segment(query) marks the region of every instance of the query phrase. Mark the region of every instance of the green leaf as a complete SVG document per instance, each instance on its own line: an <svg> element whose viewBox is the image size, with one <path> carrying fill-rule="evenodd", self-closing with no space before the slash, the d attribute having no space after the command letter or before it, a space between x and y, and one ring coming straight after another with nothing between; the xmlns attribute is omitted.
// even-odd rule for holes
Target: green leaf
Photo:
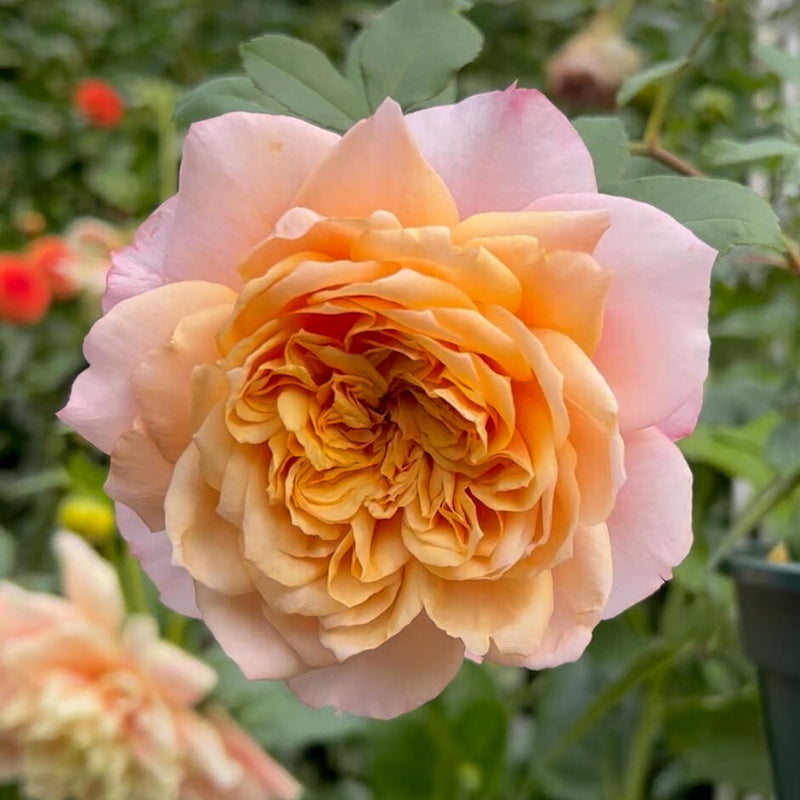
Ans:
<svg viewBox="0 0 800 800"><path fill-rule="evenodd" d="M764 248L782 253L784 248L777 216L769 204L748 188L730 181L672 176L654 176L611 183L604 188L607 193L635 199L658 207L692 230L695 234L723 255L739 244Z"/></svg>
<svg viewBox="0 0 800 800"><path fill-rule="evenodd" d="M778 472L788 472L796 467L800 461L800 421L793 419L783 419L772 429L766 440L764 453L767 463Z"/></svg>
<svg viewBox="0 0 800 800"><path fill-rule="evenodd" d="M297 116L320 125L340 131L348 129L354 122L368 114L369 110L362 96L333 66L326 56L312 45L283 35L269 34L242 45L241 54L245 70L252 80L266 95Z"/></svg>
<svg viewBox="0 0 800 800"><path fill-rule="evenodd" d="M606 183L620 180L629 158L627 134L620 120L615 117L579 117L573 120L573 124L590 152L594 163L597 182L601 190Z"/></svg>
<svg viewBox="0 0 800 800"><path fill-rule="evenodd" d="M285 114L287 110L282 105L267 97L245 76L217 78L202 84L179 99L176 105L174 116L176 124L187 127L193 122L214 117L232 111L240 111Z"/></svg>
<svg viewBox="0 0 800 800"><path fill-rule="evenodd" d="M689 781L710 783L727 782L741 789L769 795L771 786L769 762L767 758L758 699L753 691L745 695L732 698L720 698L706 697L686 702L667 704L664 728L665 742L668 751L682 762Z"/></svg>
<svg viewBox="0 0 800 800"><path fill-rule="evenodd" d="M375 110L386 97L392 97L404 108L410 108L434 97L444 90L457 71L476 57L482 47L482 35L474 25L460 15L451 3L444 0L399 0L378 15L364 32L358 44L360 69L364 79L367 97L371 108Z"/></svg>
<svg viewBox="0 0 800 800"><path fill-rule="evenodd" d="M11 533L4 527L0 525L0 579L9 577L12 573L16 565L17 549L17 542Z"/></svg>
<svg viewBox="0 0 800 800"><path fill-rule="evenodd" d="M751 163L771 158L788 157L797 158L800 153L800 147L785 140L775 137L762 137L744 142L726 139L714 141L706 150L704 154L705 159L711 166L727 166Z"/></svg>
<svg viewBox="0 0 800 800"><path fill-rule="evenodd" d="M644 88L676 73L686 64L685 58L681 58L657 63L646 69L632 75L625 80L618 91L616 97L617 104L621 106L627 104Z"/></svg>
<svg viewBox="0 0 800 800"><path fill-rule="evenodd" d="M792 56L777 48L766 45L758 45L755 49L755 53L758 59L764 63L769 69L779 77L788 81L794 81L800 79L800 58Z"/></svg>
<svg viewBox="0 0 800 800"><path fill-rule="evenodd" d="M688 460L708 464L729 477L746 479L756 488L766 485L774 475L774 471L767 463L764 456L764 445L769 432L775 426L777 415L769 414L740 427L714 426L699 424L692 434L678 443L680 450Z"/></svg>

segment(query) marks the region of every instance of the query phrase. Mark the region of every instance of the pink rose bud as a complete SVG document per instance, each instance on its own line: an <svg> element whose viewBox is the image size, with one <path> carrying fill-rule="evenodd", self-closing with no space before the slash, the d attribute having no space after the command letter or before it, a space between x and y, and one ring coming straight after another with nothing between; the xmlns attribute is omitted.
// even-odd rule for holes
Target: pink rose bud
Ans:
<svg viewBox="0 0 800 800"><path fill-rule="evenodd" d="M615 96L623 81L641 68L641 57L638 49L629 42L607 16L601 13L582 31L567 40L564 44L546 65L548 91L560 102L573 106L598 109L613 109L615 105Z"/></svg>

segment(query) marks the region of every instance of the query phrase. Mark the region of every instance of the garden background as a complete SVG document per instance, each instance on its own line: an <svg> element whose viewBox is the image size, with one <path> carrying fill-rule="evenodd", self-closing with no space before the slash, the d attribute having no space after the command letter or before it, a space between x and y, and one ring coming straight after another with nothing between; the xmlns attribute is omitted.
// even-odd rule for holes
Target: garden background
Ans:
<svg viewBox="0 0 800 800"><path fill-rule="evenodd" d="M655 104L662 103L658 154L633 144L622 177L693 171L749 184L775 207L787 239L785 254L733 247L715 265L711 305L712 368L698 430L681 444L695 474L695 543L690 555L658 595L599 627L586 654L578 663L539 673L468 663L443 695L419 710L385 723L301 707L281 683L247 683L197 622L184 623L158 605L156 594L108 530L108 502L102 494L105 459L54 419L82 366L81 341L100 309L92 292L53 302L43 319L27 326L0 320L0 576L42 591L59 590L49 544L54 529L65 525L83 533L120 566L129 604L157 615L165 635L208 661L221 673L215 699L306 786L307 798L409 798L587 800L726 800L769 796L770 780L754 674L738 645L732 585L717 565L739 511L763 490L784 486L783 497L768 516L750 515L764 537L784 540L790 554L800 555L800 499L786 480L800 466L800 263L792 237L799 236L800 72L800 8L792 2L643 0L616 4L625 35L639 50L641 67L661 65L651 79L627 85L618 114L632 142L642 142ZM22 252L41 236L62 234L81 217L102 219L123 242L158 203L174 191L183 125L173 125L175 103L200 82L223 74L241 74L238 45L267 31L307 39L341 64L348 43L382 6L371 2L153 0L144 5L133 0L0 0L0 251ZM595 0L488 0L472 4L465 14L484 34L483 52L459 75L458 96L511 85L546 88L548 62L599 10ZM100 127L74 106L74 89L86 78L101 79L117 91L125 108L120 119ZM554 99L572 115L615 113L587 106L601 99L567 90ZM669 97L660 92L659 75L680 81ZM14 787L2 787L0 799L17 798Z"/></svg>

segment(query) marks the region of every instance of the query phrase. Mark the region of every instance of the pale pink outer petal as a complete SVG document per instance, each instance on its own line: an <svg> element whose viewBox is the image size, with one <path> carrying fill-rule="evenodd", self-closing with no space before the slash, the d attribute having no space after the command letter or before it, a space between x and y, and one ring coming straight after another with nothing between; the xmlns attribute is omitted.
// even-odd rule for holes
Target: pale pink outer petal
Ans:
<svg viewBox="0 0 800 800"><path fill-rule="evenodd" d="M131 378L136 367L153 348L166 342L181 319L195 311L230 301L231 291L218 283L188 281L183 283L159 287L142 295L131 297L117 305L93 326L84 343L84 354L90 366L75 380L68 404L58 414L60 419L101 450L109 453L120 433L132 427L136 413L135 402L131 388Z"/></svg>
<svg viewBox="0 0 800 800"><path fill-rule="evenodd" d="M118 527L123 537L127 542L131 553L138 560L145 572L159 590L161 601L167 606L182 615L199 618L200 614L194 599L194 585L186 569L172 565L172 547L165 531L152 532L133 511L121 503L115 503L115 510Z"/></svg>
<svg viewBox="0 0 800 800"><path fill-rule="evenodd" d="M671 441L676 441L689 435L695 428L701 410L703 395L702 385L698 385L683 404L665 420L656 425Z"/></svg>
<svg viewBox="0 0 800 800"><path fill-rule="evenodd" d="M455 199L462 218L481 212L521 210L539 197L564 192L595 192L596 188L593 163L587 149L567 118L537 90L511 88L507 90L475 95L456 104L425 109L408 115L406 120L425 158L444 180Z"/></svg>
<svg viewBox="0 0 800 800"><path fill-rule="evenodd" d="M165 282L163 271L166 248L173 222L178 198L173 196L160 205L140 226L137 230L132 244L113 253L111 257L112 265L108 273L106 291L102 301L102 309L105 314L115 305L122 300L160 286Z"/></svg>
<svg viewBox="0 0 800 800"><path fill-rule="evenodd" d="M226 796L240 800L294 800L302 795L302 787L283 767L266 754L259 746L220 709L212 707L207 713L207 719L213 725L229 755L245 772L244 785L239 793L232 793Z"/></svg>
<svg viewBox="0 0 800 800"><path fill-rule="evenodd" d="M301 701L314 708L331 705L339 712L348 712L383 719L391 718L417 707L438 695L457 673L463 660L465 649L461 641L449 637L433 625L426 615L420 614L414 622L378 648L360 653L339 664L309 671L288 680L288 685Z"/></svg>
<svg viewBox="0 0 800 800"><path fill-rule="evenodd" d="M275 629L262 613L260 596L255 593L245 595L229 596L218 593L198 583L196 587L197 602L202 612L203 619L227 655L235 662L248 679L282 679L298 673L307 666L295 651Z"/></svg>
<svg viewBox="0 0 800 800"><path fill-rule="evenodd" d="M628 478L619 491L614 509L607 523L611 543L613 570L613 586L602 618L612 617L649 595L671 577L671 571L688 553L692 540L692 476L686 460L675 445L657 427L645 430L628 432L625 436L625 467Z"/></svg>
<svg viewBox="0 0 800 800"><path fill-rule="evenodd" d="M619 404L620 430L645 428L664 423L691 398L695 398L707 373L709 352L708 315L711 270L716 252L670 216L651 206L627 198L593 194L561 195L540 199L531 205L531 210L559 210L604 209L610 213L611 225L600 241L593 255L602 266L612 270L613 274L606 301L602 336L593 360L614 392Z"/></svg>
<svg viewBox="0 0 800 800"><path fill-rule="evenodd" d="M275 223L290 206L300 186L339 139L337 135L295 118L240 112L234 112L193 124L184 143L176 210L167 248L163 272L166 281L201 279L223 283L237 290L242 286L236 267L246 253L270 233Z"/></svg>
<svg viewBox="0 0 800 800"><path fill-rule="evenodd" d="M95 621L110 631L116 631L125 617L124 601L116 573L109 563L105 561L80 537L66 531L58 531L54 537L53 546L61 568L64 595L87 617Z"/></svg>

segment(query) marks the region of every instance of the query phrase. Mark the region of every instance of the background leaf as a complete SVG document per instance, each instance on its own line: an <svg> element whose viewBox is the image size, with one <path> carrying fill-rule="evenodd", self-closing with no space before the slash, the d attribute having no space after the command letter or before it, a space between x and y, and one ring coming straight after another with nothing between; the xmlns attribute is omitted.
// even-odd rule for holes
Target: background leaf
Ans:
<svg viewBox="0 0 800 800"><path fill-rule="evenodd" d="M240 111L285 114L287 109L276 101L269 98L255 86L251 80L244 76L217 78L202 84L181 97L176 104L174 118L178 125L187 127L193 122L214 117L232 111Z"/></svg>
<svg viewBox="0 0 800 800"><path fill-rule="evenodd" d="M748 188L733 182L722 180L673 176L654 176L611 183L604 188L608 193L631 198L656 206L669 214L692 230L696 235L723 255L739 244L768 249L783 253L784 248L777 216L768 203Z"/></svg>
<svg viewBox="0 0 800 800"><path fill-rule="evenodd" d="M621 106L626 105L644 88L678 72L685 64L684 58L680 58L657 63L625 79L618 91L616 97L617 104Z"/></svg>
<svg viewBox="0 0 800 800"><path fill-rule="evenodd" d="M263 92L293 114L306 120L339 131L344 131L369 111L361 95L333 66L327 57L313 45L278 34L269 34L241 46L242 63L248 75Z"/></svg>
<svg viewBox="0 0 800 800"><path fill-rule="evenodd" d="M405 109L430 99L443 91L457 70L474 59L481 50L482 35L476 27L457 12L451 3L440 0L401 0L381 12L366 30L359 42L359 62L370 107L375 110L385 97L392 97Z"/></svg>
<svg viewBox="0 0 800 800"><path fill-rule="evenodd" d="M596 179L600 190L607 184L621 179L629 158L627 134L621 121L616 117L578 117L572 121L574 125L590 152L595 168Z"/></svg>

